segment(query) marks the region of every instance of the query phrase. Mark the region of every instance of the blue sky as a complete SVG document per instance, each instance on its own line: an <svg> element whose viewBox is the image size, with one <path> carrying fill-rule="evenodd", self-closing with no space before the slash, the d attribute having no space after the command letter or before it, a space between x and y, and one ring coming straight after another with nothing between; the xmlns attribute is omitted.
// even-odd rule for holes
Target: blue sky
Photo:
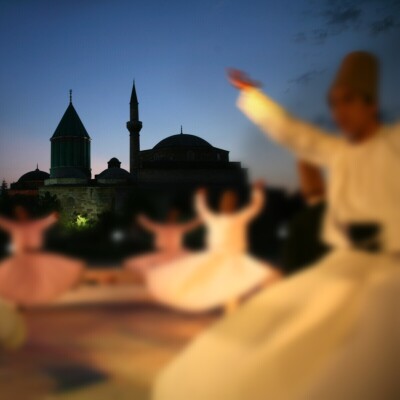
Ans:
<svg viewBox="0 0 400 400"><path fill-rule="evenodd" d="M116 155L122 162L122 166L128 168L128 132L125 127L129 112L129 102L132 80L136 80L143 126L141 138L142 149L150 148L167 136L178 133L182 123L184 132L199 135L214 145L231 151L231 159L243 162L244 166L249 167L253 177L265 177L271 184L293 188L297 184L293 160L287 153L269 142L235 108L236 92L226 83L224 69L230 66L242 68L264 83L264 90L299 116L330 126L324 97L327 87L341 58L349 51L360 49L372 50L380 56L383 63L382 106L388 119L398 119L400 102L397 92L400 85L399 66L400 0L352 0L204 0L200 1L182 0L80 0L59 1L45 0L0 0L0 159L0 179L6 178L10 183L39 164L41 170L49 170L50 144L49 140L68 104L68 91L73 88L73 102L92 139L92 174L100 173L110 158Z"/></svg>

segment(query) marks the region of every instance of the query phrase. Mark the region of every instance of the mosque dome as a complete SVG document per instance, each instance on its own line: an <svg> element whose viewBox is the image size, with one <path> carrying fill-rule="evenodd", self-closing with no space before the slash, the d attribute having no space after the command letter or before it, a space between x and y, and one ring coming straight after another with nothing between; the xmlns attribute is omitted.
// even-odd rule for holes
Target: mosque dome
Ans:
<svg viewBox="0 0 400 400"><path fill-rule="evenodd" d="M188 134L182 134L173 135L166 138L159 142L154 148L154 150L164 149L169 148L212 148L212 145L203 139L197 136Z"/></svg>
<svg viewBox="0 0 400 400"><path fill-rule="evenodd" d="M210 143L198 136L183 133L182 126L180 133L175 135L170 136L162 140L150 150L141 151L141 160L143 168L153 168L161 165L165 168L186 168L190 167L197 168L201 165L209 165L217 163L219 166L225 162L229 163L229 152L224 150L213 147Z"/></svg>
<svg viewBox="0 0 400 400"><path fill-rule="evenodd" d="M132 177L130 173L126 170L120 167L121 163L117 158L113 157L108 163L108 168L100 173L101 174L96 175L96 179L99 183L106 184L112 184L127 183L131 181Z"/></svg>
<svg viewBox="0 0 400 400"><path fill-rule="evenodd" d="M111 158L108 162L108 166L109 170L111 168L119 168L120 170L121 162L115 157Z"/></svg>
<svg viewBox="0 0 400 400"><path fill-rule="evenodd" d="M36 182L43 181L49 178L50 174L46 172L42 171L37 167L36 170L31 171L26 173L19 178L18 183L23 183Z"/></svg>
<svg viewBox="0 0 400 400"><path fill-rule="evenodd" d="M20 190L36 191L39 187L44 186L45 182L50 176L50 174L44 171L40 171L38 167L34 170L26 173L21 176L18 181L11 184L10 188L17 191Z"/></svg>

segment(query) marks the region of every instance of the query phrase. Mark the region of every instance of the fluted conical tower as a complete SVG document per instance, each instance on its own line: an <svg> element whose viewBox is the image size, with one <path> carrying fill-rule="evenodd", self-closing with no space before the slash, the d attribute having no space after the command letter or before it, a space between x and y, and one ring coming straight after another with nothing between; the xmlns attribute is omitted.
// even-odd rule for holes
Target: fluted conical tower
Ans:
<svg viewBox="0 0 400 400"><path fill-rule="evenodd" d="M85 178L90 179L91 175L90 148L90 137L83 124L72 103L72 97L70 91L70 102L66 110L51 139L51 163L50 178Z"/></svg>

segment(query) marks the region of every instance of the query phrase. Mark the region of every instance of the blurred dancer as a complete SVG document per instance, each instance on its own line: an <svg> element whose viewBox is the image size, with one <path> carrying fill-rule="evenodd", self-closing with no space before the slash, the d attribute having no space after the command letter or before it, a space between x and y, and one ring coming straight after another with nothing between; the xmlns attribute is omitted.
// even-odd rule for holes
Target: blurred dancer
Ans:
<svg viewBox="0 0 400 400"><path fill-rule="evenodd" d="M252 192L252 196L250 204L242 210L238 210L238 195L232 191L225 191L220 200L219 213L215 213L208 208L205 190L200 190L196 196L196 208L199 216L206 225L208 232L208 249L195 255L190 256L168 265L164 268L152 271L147 275L147 281L150 292L160 302L175 308L191 312L202 312L223 306L227 312L233 311L242 297L276 277L276 272L271 268L247 254L247 226L260 212L264 204L264 189L259 185L255 185Z"/></svg>
<svg viewBox="0 0 400 400"><path fill-rule="evenodd" d="M152 268L162 266L169 262L182 257L188 254L188 250L184 246L184 236L201 225L201 220L199 219L186 223L178 223L179 214L179 210L173 209L168 212L167 222L163 223L159 223L152 221L142 214L138 218L138 223L145 229L153 234L156 248L154 253L133 257L125 261L124 267L141 278L145 277L147 271L151 270Z"/></svg>
<svg viewBox="0 0 400 400"><path fill-rule="evenodd" d="M156 384L154 399L231 400L255 399L314 400L394 399L400 398L399 371L399 322L398 310L400 287L400 183L396 171L400 170L400 126L382 126L378 117L378 62L372 54L357 52L346 57L329 92L329 104L335 120L344 138L329 135L314 127L295 118L260 91L254 83L243 74L235 71L230 73L231 83L241 91L238 107L274 140L293 151L300 158L330 170L328 208L323 237L334 249L316 265L255 296L234 314L224 319L202 335L162 373Z"/></svg>
<svg viewBox="0 0 400 400"><path fill-rule="evenodd" d="M82 274L83 266L81 262L57 255L41 252L44 232L58 220L57 214L53 213L43 219L32 219L26 209L18 205L15 209L15 220L0 217L0 228L9 233L12 239L13 255L0 263L0 297L16 304L26 306L45 303L49 302L70 289L78 283Z"/></svg>
<svg viewBox="0 0 400 400"><path fill-rule="evenodd" d="M22 345L25 339L26 334L25 325L22 319L15 309L8 304L0 300L0 354L2 349L13 349L18 347Z"/></svg>
<svg viewBox="0 0 400 400"><path fill-rule="evenodd" d="M323 257L327 253L328 247L322 242L322 228L326 207L324 178L320 169L310 164L300 160L297 165L300 181L300 189L305 205L295 216L290 222L288 228L288 236L285 241L282 254L282 265L285 273L289 274L297 272L305 267L313 264Z"/></svg>

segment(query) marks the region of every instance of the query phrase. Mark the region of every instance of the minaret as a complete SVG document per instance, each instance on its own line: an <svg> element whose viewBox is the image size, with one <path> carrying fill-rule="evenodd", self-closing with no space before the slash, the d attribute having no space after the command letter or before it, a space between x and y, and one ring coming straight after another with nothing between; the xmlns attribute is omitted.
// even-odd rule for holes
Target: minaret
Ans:
<svg viewBox="0 0 400 400"><path fill-rule="evenodd" d="M136 92L135 82L133 82L133 85L130 102L130 119L127 123L127 128L130 133L130 172L132 173L136 171L140 168L140 132L142 128L142 123L139 119L139 105Z"/></svg>

